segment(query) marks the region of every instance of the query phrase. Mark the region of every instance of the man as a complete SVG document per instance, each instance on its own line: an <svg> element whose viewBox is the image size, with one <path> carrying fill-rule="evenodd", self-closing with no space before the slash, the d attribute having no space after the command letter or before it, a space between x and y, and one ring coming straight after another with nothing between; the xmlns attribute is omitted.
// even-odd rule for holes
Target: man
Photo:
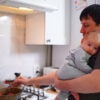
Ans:
<svg viewBox="0 0 100 100"><path fill-rule="evenodd" d="M28 85L35 85L33 84L45 85L54 84L57 88L61 90L65 90L65 91L67 90L73 92L79 93L79 96L80 100L100 100L100 93L99 95L100 89L100 49L99 52L95 55L90 58L89 65L92 67L93 71L91 73L87 74L75 79L72 79L65 81L66 80L62 81L57 79L56 74L57 73L53 72L47 75L45 75L41 77L34 78L30 78L30 79L19 76L14 82L14 86L17 86L21 84ZM96 31L94 30L100 31L100 5L95 4L90 6L89 6L85 8L82 12L80 16L80 18L82 25L80 32L83 33L83 37L87 32ZM71 100L75 100L74 98L70 98L72 99L68 99Z"/></svg>
<svg viewBox="0 0 100 100"><path fill-rule="evenodd" d="M99 52L95 55L91 57L88 64L91 66L92 66L93 70L90 74L85 75L78 78L66 81L62 81L57 79L56 77L55 80L55 84L56 88L60 89L61 90L68 90L74 92L79 93L79 96L80 100L100 100L100 49ZM82 24L81 30L80 31L83 35L87 33L88 32L96 30L100 31L100 5L96 4L92 4L94 5L91 5L85 8L82 12L80 16L80 20ZM72 99L74 98L70 99L68 100L74 100Z"/></svg>

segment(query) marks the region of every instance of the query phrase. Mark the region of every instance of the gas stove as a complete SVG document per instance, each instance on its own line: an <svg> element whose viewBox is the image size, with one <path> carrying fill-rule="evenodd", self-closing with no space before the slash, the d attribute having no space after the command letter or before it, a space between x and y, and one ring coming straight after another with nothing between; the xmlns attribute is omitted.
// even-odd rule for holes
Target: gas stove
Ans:
<svg viewBox="0 0 100 100"><path fill-rule="evenodd" d="M32 86L26 86L22 85L20 88L22 89L22 92L19 98L17 99L20 100L54 100L54 99L56 96L56 94L53 94L49 93L43 89L34 87ZM5 80L5 84L9 84L9 87L11 85L14 80ZM21 73L14 73L17 78L20 74Z"/></svg>
<svg viewBox="0 0 100 100"><path fill-rule="evenodd" d="M56 94L53 94L49 93L43 89L38 88L31 86L26 86L22 87L22 93L19 99L17 100L54 100L54 99L56 96Z"/></svg>

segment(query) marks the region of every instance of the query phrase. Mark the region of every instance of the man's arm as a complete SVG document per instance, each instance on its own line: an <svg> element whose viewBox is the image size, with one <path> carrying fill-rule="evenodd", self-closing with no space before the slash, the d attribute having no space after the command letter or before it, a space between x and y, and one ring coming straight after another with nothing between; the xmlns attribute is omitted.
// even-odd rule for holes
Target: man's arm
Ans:
<svg viewBox="0 0 100 100"><path fill-rule="evenodd" d="M59 79L55 78L55 87L61 90L67 90L72 91L78 93L89 93L100 92L100 69L95 69L92 73L85 75L75 79L62 81L63 80L57 80Z"/></svg>
<svg viewBox="0 0 100 100"><path fill-rule="evenodd" d="M27 78L20 76L13 82L13 86L19 86L20 84L29 85L53 85L54 84L54 80L56 75L56 71L55 71L53 72L52 72L46 75L40 77L32 78Z"/></svg>
<svg viewBox="0 0 100 100"><path fill-rule="evenodd" d="M54 84L54 80L56 73L56 71L55 71L53 72L52 72L46 75L34 78L29 79L28 84L32 84L43 85L53 85Z"/></svg>

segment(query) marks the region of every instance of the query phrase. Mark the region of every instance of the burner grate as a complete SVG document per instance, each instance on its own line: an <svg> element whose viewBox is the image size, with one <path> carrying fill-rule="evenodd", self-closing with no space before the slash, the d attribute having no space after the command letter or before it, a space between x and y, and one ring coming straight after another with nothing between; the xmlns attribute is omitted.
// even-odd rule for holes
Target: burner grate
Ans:
<svg viewBox="0 0 100 100"><path fill-rule="evenodd" d="M38 98L35 100L45 100L47 97L44 92L44 89L35 88L32 86L25 86L21 89L23 90L21 96L18 100L26 100L27 98L31 98L31 99L35 97L36 98Z"/></svg>

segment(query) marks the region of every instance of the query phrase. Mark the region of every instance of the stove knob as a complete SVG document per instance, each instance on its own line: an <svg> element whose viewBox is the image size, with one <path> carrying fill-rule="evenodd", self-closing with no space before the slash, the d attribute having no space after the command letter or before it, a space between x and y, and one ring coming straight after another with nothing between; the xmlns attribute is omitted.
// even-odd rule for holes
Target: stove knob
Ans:
<svg viewBox="0 0 100 100"><path fill-rule="evenodd" d="M21 97L20 100L26 100L26 98L25 97Z"/></svg>
<svg viewBox="0 0 100 100"><path fill-rule="evenodd" d="M28 92L31 92L31 87L28 87Z"/></svg>
<svg viewBox="0 0 100 100"><path fill-rule="evenodd" d="M35 93L35 88L33 88L33 93Z"/></svg>
<svg viewBox="0 0 100 100"><path fill-rule="evenodd" d="M43 98L44 96L44 90L43 92Z"/></svg>
<svg viewBox="0 0 100 100"><path fill-rule="evenodd" d="M27 100L27 97L24 97L23 100Z"/></svg>
<svg viewBox="0 0 100 100"><path fill-rule="evenodd" d="M24 90L27 92L29 92L29 89L27 88Z"/></svg>
<svg viewBox="0 0 100 100"><path fill-rule="evenodd" d="M44 91L42 91L41 94L42 97L44 97Z"/></svg>
<svg viewBox="0 0 100 100"><path fill-rule="evenodd" d="M41 100L39 98L39 95L37 95L37 100Z"/></svg>

